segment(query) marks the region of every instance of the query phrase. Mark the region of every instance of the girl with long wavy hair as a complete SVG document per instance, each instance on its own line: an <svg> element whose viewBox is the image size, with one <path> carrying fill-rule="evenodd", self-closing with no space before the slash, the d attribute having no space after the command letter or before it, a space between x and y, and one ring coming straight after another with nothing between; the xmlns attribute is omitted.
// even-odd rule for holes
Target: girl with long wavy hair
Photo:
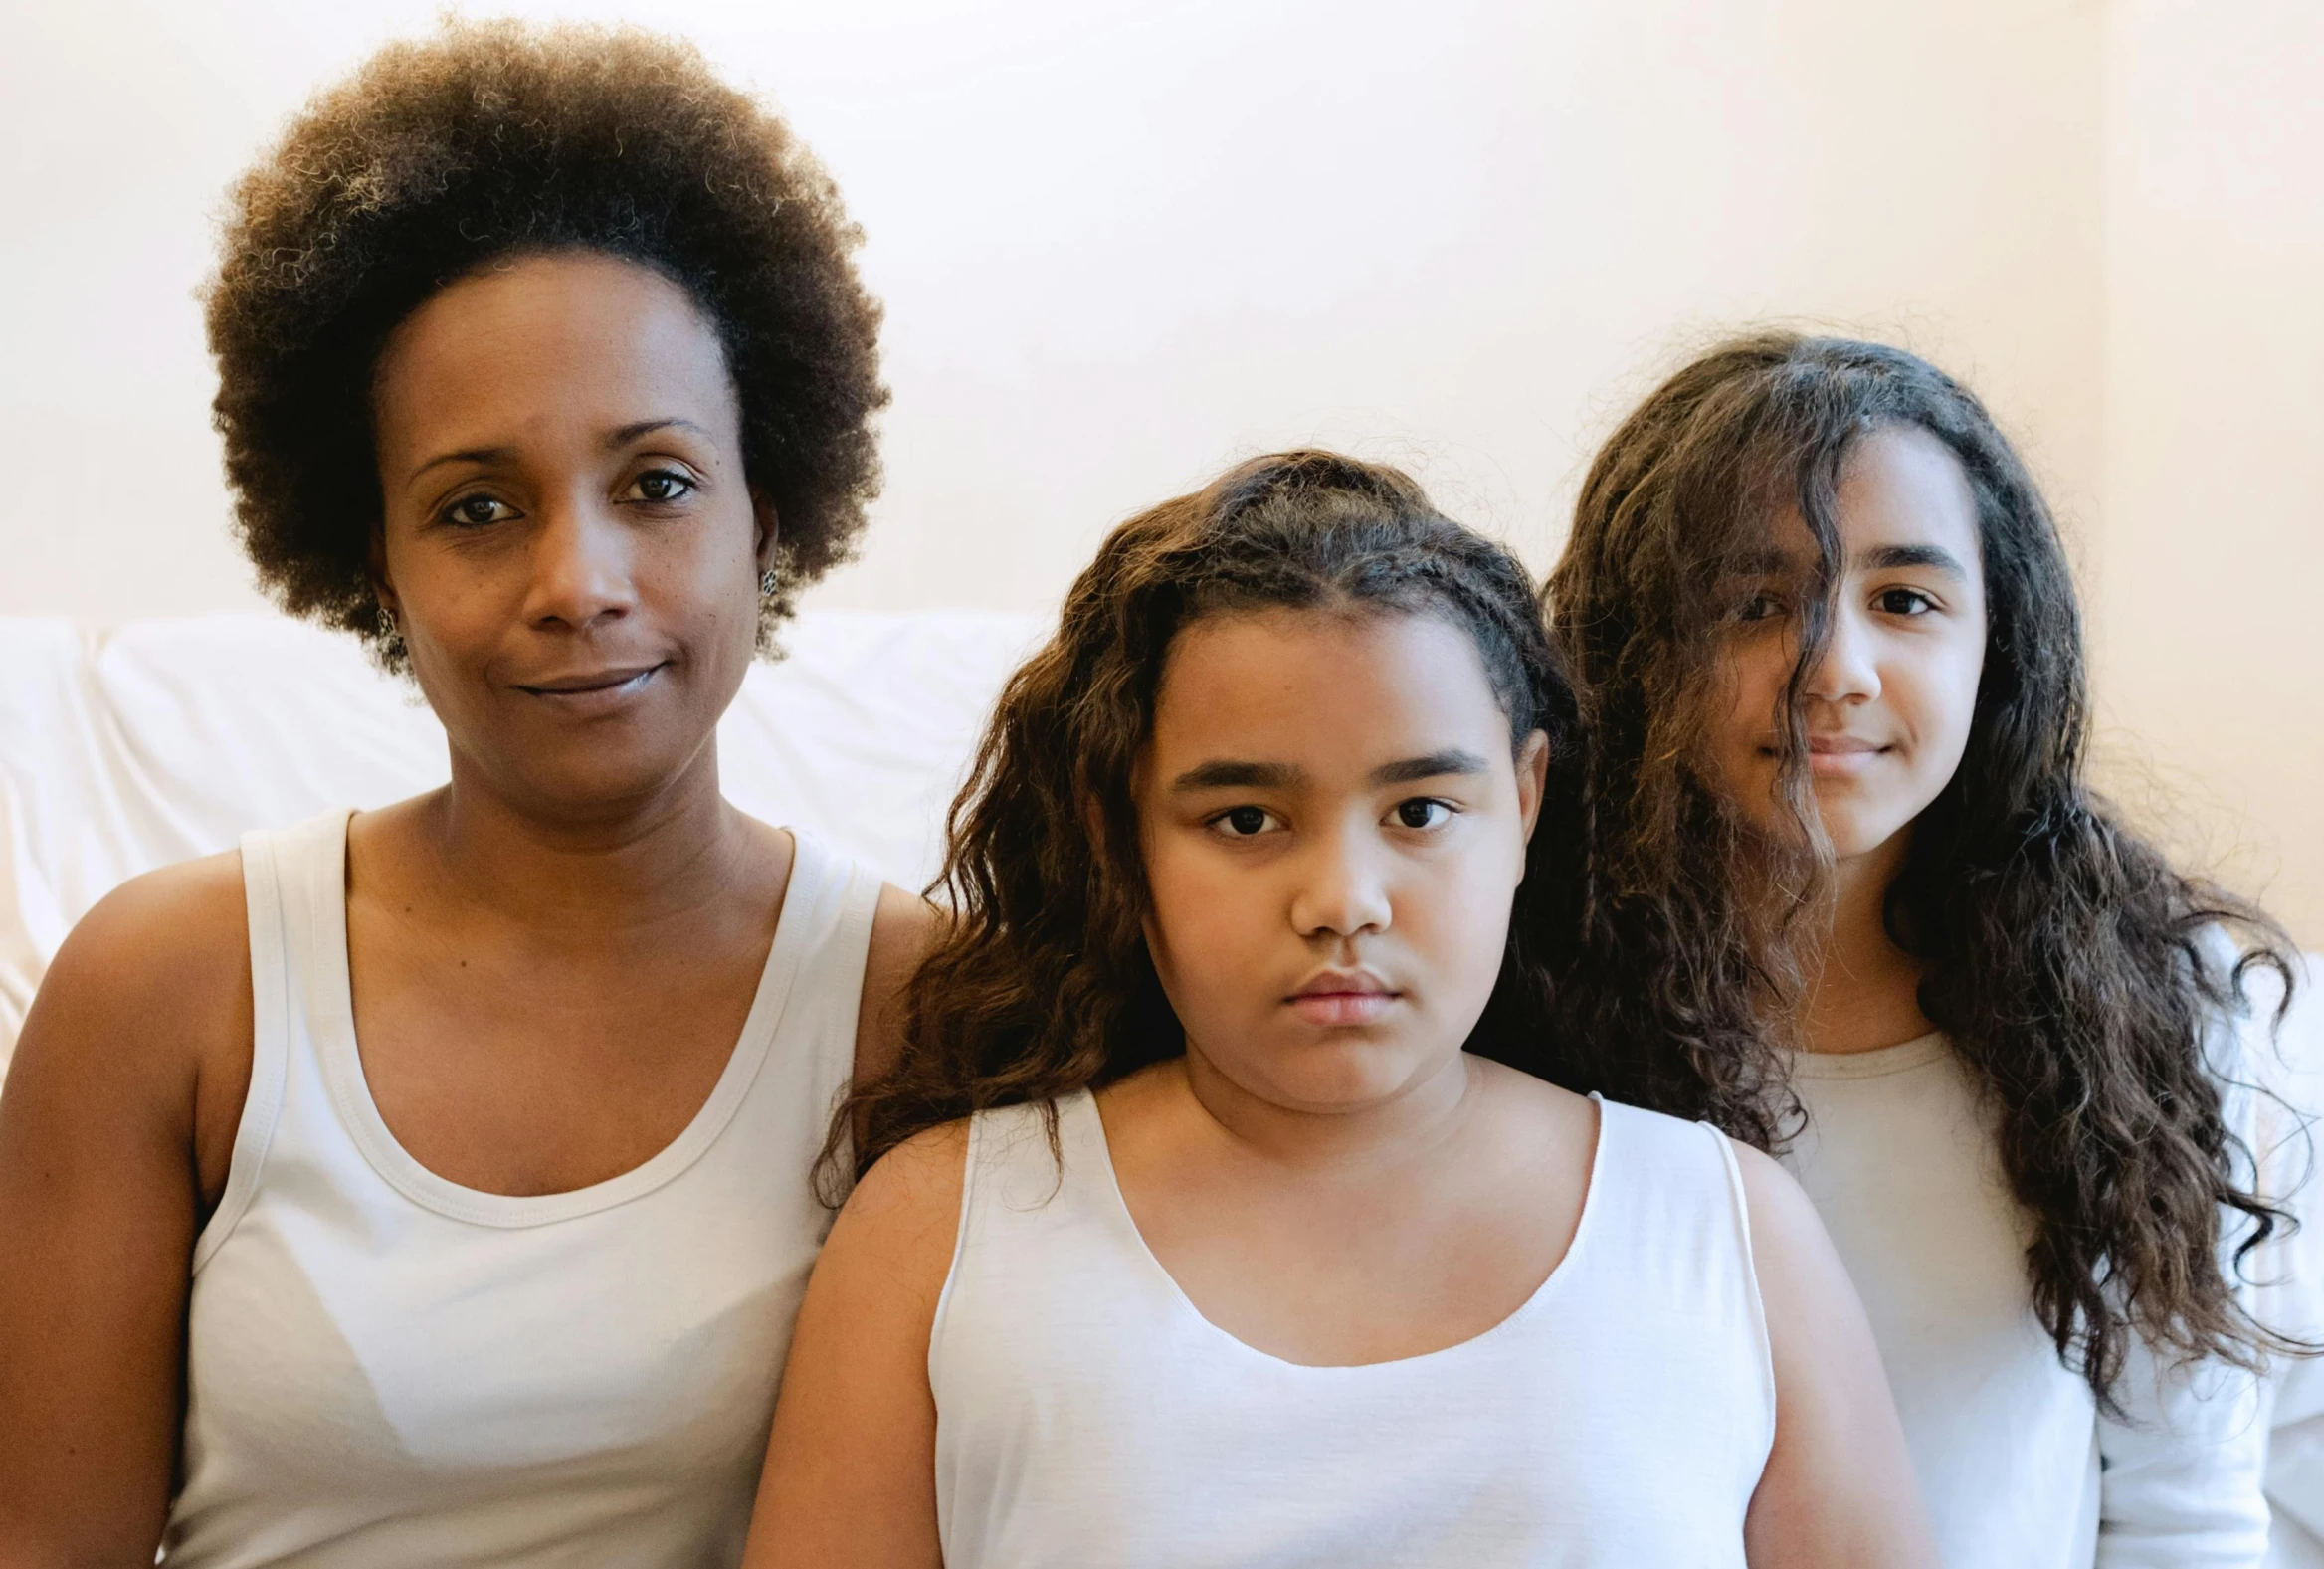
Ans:
<svg viewBox="0 0 2324 1569"><path fill-rule="evenodd" d="M2253 1370L2276 1343L2239 1300L2239 1266L2283 1221L2255 1183L2235 1036L2243 979L2257 967L2290 974L2285 938L2258 909L2179 871L2092 795L2084 779L2088 695L2075 596L2056 528L2029 470L1972 393L1916 356L1875 344L1768 333L1719 346L1671 377L1626 420L1595 460L1547 596L1594 734L1582 941L1558 988L1565 1038L1588 1050L1577 1083L1720 1125L1784 1156L1820 1209L1868 1308L1948 1564L1982 1568L2258 1563L2267 1535Z"/></svg>
<svg viewBox="0 0 2324 1569"><path fill-rule="evenodd" d="M778 1411L747 1563L765 1566L1686 1565L1927 1563L1927 1534L1867 1329L1809 1205L1773 1162L1712 1129L1564 1090L1539 935L1566 929L1575 883L1575 708L1527 576L1506 552L1441 516L1406 477L1326 453L1261 458L1118 527L1068 594L1057 636L1009 682L953 818L946 880L957 921L907 989L907 1054L895 1072L857 1093L834 1139L866 1169L812 1279Z"/></svg>

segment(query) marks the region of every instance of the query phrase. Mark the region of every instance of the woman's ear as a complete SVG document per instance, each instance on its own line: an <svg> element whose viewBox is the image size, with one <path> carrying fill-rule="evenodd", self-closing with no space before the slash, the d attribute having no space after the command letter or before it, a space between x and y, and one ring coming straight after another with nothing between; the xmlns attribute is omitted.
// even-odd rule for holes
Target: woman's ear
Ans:
<svg viewBox="0 0 2324 1569"><path fill-rule="evenodd" d="M1523 837L1528 844L1535 828L1545 791L1550 746L1546 732L1536 728L1525 740L1516 759L1516 773Z"/></svg>
<svg viewBox="0 0 2324 1569"><path fill-rule="evenodd" d="M400 626L403 620L400 602L388 573L382 532L375 528L372 533L368 551L368 572L374 588L374 596L385 615Z"/></svg>
<svg viewBox="0 0 2324 1569"><path fill-rule="evenodd" d="M779 518L775 505L754 486L750 490L755 523L754 559L762 573L774 569L779 541Z"/></svg>

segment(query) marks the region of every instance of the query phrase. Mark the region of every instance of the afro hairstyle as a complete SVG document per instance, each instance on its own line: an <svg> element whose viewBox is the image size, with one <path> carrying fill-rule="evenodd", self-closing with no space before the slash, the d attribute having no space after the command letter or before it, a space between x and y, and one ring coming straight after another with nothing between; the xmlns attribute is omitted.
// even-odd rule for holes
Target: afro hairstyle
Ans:
<svg viewBox="0 0 2324 1569"><path fill-rule="evenodd" d="M221 379L214 407L241 541L266 589L289 612L357 634L391 669L402 662L401 642L383 628L370 562L383 507L371 425L374 366L391 331L434 293L505 256L583 249L639 263L681 285L718 333L738 398L745 475L780 519L775 591L761 604L760 647L794 608L796 591L851 555L879 483L873 418L886 401L875 354L880 309L860 284L851 255L861 241L829 176L775 115L714 76L691 46L631 29L452 22L426 41L392 43L297 115L279 144L233 188L218 273L206 292L208 334Z"/></svg>

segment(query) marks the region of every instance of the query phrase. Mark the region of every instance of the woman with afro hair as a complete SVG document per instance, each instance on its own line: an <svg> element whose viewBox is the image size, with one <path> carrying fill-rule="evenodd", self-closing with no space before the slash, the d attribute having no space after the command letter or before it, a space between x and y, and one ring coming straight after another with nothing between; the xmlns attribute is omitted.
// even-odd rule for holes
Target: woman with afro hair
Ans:
<svg viewBox="0 0 2324 1569"><path fill-rule="evenodd" d="M832 1106L888 1060L892 991L926 945L931 909L804 837L748 819L720 797L713 727L800 589L850 552L875 485L876 311L852 268L856 235L827 176L781 123L679 46L635 32L463 25L387 50L312 104L237 190L207 310L240 538L286 609L352 634L419 686L449 735L451 783L378 812L336 813L132 882L92 910L60 952L28 1021L0 1108L0 1563L192 1565L719 1564L738 1560L795 1307L829 1220L812 1179Z"/></svg>

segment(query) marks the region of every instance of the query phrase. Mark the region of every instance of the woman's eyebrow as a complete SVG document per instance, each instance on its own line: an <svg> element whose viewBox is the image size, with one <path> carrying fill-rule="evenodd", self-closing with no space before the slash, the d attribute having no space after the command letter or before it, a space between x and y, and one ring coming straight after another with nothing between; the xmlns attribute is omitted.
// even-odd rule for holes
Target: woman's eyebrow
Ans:
<svg viewBox="0 0 2324 1569"><path fill-rule="evenodd" d="M1877 570L1929 568L1963 581L1968 579L1969 573L1960 561L1947 550L1935 544L1881 546L1864 552L1858 559L1859 566Z"/></svg>
<svg viewBox="0 0 2324 1569"><path fill-rule="evenodd" d="M634 422L620 427L609 433L603 440L602 445L609 449L620 447L659 430L670 429L684 430L706 440L710 439L710 433L694 422L678 417L661 417Z"/></svg>
<svg viewBox="0 0 2324 1569"><path fill-rule="evenodd" d="M504 462L513 456L515 449L508 447L491 447L468 449L439 455L426 461L413 470L406 481L407 486L415 482L430 470L447 464L468 463L488 466Z"/></svg>

